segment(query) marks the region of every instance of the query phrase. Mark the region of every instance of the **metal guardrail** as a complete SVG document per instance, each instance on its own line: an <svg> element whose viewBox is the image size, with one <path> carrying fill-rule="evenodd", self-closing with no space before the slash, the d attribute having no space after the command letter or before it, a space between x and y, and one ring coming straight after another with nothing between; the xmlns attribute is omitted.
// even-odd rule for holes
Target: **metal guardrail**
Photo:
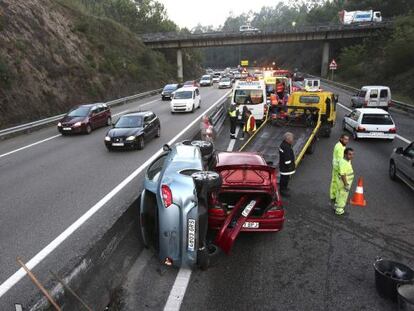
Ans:
<svg viewBox="0 0 414 311"><path fill-rule="evenodd" d="M8 128L0 130L0 139L4 138L7 136L15 134L20 132L29 131L55 122L61 119L65 114L58 115L36 121L31 122ZM111 107L128 103L128 102L151 95L159 94L163 89L156 89L122 98L111 101L104 103Z"/></svg>
<svg viewBox="0 0 414 311"><path fill-rule="evenodd" d="M355 92L361 90L358 88L334 81L322 78L316 76L308 75L308 76L316 78L323 82L327 84L330 84L339 88L341 88L348 91ZM414 106L400 101L392 100L392 107L411 113L414 113Z"/></svg>

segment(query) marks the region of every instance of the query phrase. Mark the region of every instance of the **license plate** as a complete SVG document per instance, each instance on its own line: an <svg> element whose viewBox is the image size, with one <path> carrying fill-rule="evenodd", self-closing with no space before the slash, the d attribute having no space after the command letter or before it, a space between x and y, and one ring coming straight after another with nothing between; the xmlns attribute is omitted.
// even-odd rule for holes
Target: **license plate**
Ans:
<svg viewBox="0 0 414 311"><path fill-rule="evenodd" d="M374 136L381 136L385 134L382 132L371 132L371 135Z"/></svg>
<svg viewBox="0 0 414 311"><path fill-rule="evenodd" d="M124 143L112 143L112 146L124 146Z"/></svg>
<svg viewBox="0 0 414 311"><path fill-rule="evenodd" d="M64 127L63 130L68 131L72 130L72 128L68 127Z"/></svg>
<svg viewBox="0 0 414 311"><path fill-rule="evenodd" d="M194 219L188 219L188 250L190 251L194 251L195 247L195 231L196 223Z"/></svg>
<svg viewBox="0 0 414 311"><path fill-rule="evenodd" d="M243 228L259 228L259 223L257 222L246 222L243 224Z"/></svg>
<svg viewBox="0 0 414 311"><path fill-rule="evenodd" d="M255 199L254 201L253 199L244 209L242 213L243 216L246 217L247 217L252 209L256 203Z"/></svg>

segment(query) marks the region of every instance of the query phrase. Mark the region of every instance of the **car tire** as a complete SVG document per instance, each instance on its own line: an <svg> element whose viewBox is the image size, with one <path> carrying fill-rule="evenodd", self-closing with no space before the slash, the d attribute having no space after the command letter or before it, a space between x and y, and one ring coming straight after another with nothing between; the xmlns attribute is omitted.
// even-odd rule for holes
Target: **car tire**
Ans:
<svg viewBox="0 0 414 311"><path fill-rule="evenodd" d="M195 109L195 105L193 104L191 111L191 113L194 113Z"/></svg>
<svg viewBox="0 0 414 311"><path fill-rule="evenodd" d="M92 132L92 128L90 124L88 123L86 126L86 134L88 134L88 135Z"/></svg>
<svg viewBox="0 0 414 311"><path fill-rule="evenodd" d="M217 189L221 186L222 182L221 176L216 172L212 171L200 171L192 174L191 177L192 177L197 188L200 189L206 186L206 190L209 192L213 190Z"/></svg>
<svg viewBox="0 0 414 311"><path fill-rule="evenodd" d="M201 107L201 99L198 106L198 109L202 108Z"/></svg>
<svg viewBox="0 0 414 311"><path fill-rule="evenodd" d="M390 161L389 170L389 175L390 179L395 181L397 179L396 170L397 170L394 161Z"/></svg>
<svg viewBox="0 0 414 311"><path fill-rule="evenodd" d="M160 126L158 126L156 136L155 134L156 138L159 138L161 135L161 130Z"/></svg>
<svg viewBox="0 0 414 311"><path fill-rule="evenodd" d="M199 147L201 154L204 157L209 157L213 154L214 150L214 147L212 143L208 141L198 140L194 140L192 141L184 141L183 143L186 145L190 145Z"/></svg>
<svg viewBox="0 0 414 311"><path fill-rule="evenodd" d="M137 149L140 150L144 149L145 145L145 141L143 136L142 135L138 137L138 140Z"/></svg>
<svg viewBox="0 0 414 311"><path fill-rule="evenodd" d="M113 118L109 117L108 116L106 124L107 126L111 126L112 124L112 119Z"/></svg>
<svg viewBox="0 0 414 311"><path fill-rule="evenodd" d="M207 246L206 248L205 246L202 250L198 250L197 253L197 264L201 270L205 271L206 270L207 270L210 264L210 259Z"/></svg>

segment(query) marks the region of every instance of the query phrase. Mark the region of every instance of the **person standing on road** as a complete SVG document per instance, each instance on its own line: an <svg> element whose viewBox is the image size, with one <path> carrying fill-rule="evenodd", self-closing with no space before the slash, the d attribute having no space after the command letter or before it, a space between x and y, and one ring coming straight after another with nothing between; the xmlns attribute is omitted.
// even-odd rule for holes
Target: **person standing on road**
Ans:
<svg viewBox="0 0 414 311"><path fill-rule="evenodd" d="M354 152L352 148L345 148L344 157L340 160L338 168L339 172L339 181L336 194L335 205L335 211L336 215L341 215L345 213L345 207L347 203L349 194L354 177L353 167L351 162L354 156Z"/></svg>
<svg viewBox="0 0 414 311"><path fill-rule="evenodd" d="M236 139L236 127L237 123L238 111L236 108L235 104L231 104L229 108L230 127L230 138L232 139Z"/></svg>
<svg viewBox="0 0 414 311"><path fill-rule="evenodd" d="M333 151L332 170L332 175L330 187L330 195L331 205L333 206L335 203L336 195L339 182L339 164L340 160L344 157L344 151L349 141L349 136L346 134L342 134L339 140L336 144Z"/></svg>
<svg viewBox="0 0 414 311"><path fill-rule="evenodd" d="M214 136L213 138L214 133L214 129L213 126L210 121L209 117L206 115L205 114L202 118L201 125L200 124L201 135L201 139L205 141L213 142Z"/></svg>
<svg viewBox="0 0 414 311"><path fill-rule="evenodd" d="M244 125L243 130L244 133L248 133L249 137L251 137L254 133L256 130L256 121L250 110L246 110L246 114L247 120ZM244 138L244 135L243 136Z"/></svg>
<svg viewBox="0 0 414 311"><path fill-rule="evenodd" d="M280 192L282 196L289 197L289 190L288 185L291 175L295 173L295 156L292 147L294 140L294 135L287 131L284 135L284 139L279 148L279 160L280 182Z"/></svg>
<svg viewBox="0 0 414 311"><path fill-rule="evenodd" d="M240 126L241 126L242 131L241 138L239 139L244 140L244 130L243 130L245 125L247 122L247 111L249 111L250 110L246 107L248 106L243 105L242 111L242 115L241 119L242 121Z"/></svg>

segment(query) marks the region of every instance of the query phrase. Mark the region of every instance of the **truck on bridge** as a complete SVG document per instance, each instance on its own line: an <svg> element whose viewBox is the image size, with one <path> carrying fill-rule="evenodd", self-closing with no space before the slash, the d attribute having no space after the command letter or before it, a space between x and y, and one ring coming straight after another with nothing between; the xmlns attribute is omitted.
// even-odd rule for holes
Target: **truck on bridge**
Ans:
<svg viewBox="0 0 414 311"><path fill-rule="evenodd" d="M343 10L339 12L339 19L342 24L346 25L362 23L372 23L382 22L382 16L380 11L367 10L365 11L349 11Z"/></svg>

